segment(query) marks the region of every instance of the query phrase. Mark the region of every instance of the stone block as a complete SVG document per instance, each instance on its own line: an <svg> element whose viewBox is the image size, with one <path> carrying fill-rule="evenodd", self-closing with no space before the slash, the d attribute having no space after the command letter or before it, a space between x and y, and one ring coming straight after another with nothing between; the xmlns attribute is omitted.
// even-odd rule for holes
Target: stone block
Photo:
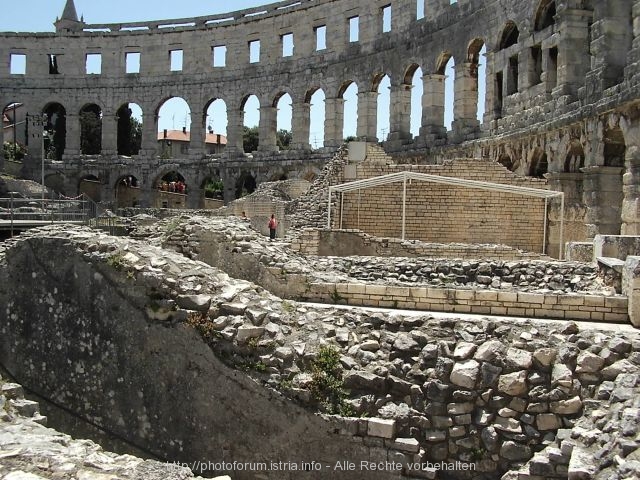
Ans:
<svg viewBox="0 0 640 480"><path fill-rule="evenodd" d="M378 418L372 418L368 420L368 427L367 431L368 435L375 437L390 439L394 437L396 424L395 420L382 419Z"/></svg>

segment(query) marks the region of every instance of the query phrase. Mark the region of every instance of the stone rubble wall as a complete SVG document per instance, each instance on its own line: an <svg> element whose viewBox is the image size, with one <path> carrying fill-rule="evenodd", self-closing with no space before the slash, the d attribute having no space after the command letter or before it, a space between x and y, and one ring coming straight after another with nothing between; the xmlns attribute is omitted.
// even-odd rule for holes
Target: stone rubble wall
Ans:
<svg viewBox="0 0 640 480"><path fill-rule="evenodd" d="M291 249L306 255L335 256L351 256L360 255L384 257L416 257L466 259L510 260L523 259L534 259L544 257L540 254L525 252L505 245L489 244L431 243L414 240L403 240L395 238L382 238L370 235L356 229L351 230L305 229L292 241Z"/></svg>
<svg viewBox="0 0 640 480"><path fill-rule="evenodd" d="M558 430L574 427L584 409L622 373L638 373L640 337L633 331L579 329L575 324L524 320L520 322L436 320L428 316L339 311L333 307L317 308L278 299L256 285L235 279L201 262L130 239L110 237L80 228L51 227L32 231L0 245L0 300L6 307L0 349L0 359L25 386L35 386L59 404L171 459L218 458L221 448L226 458L251 461L257 458L283 458L326 461L351 460L399 461L403 471L366 472L367 478L448 478L441 472L409 469L412 463L455 461L474 463L476 472L455 472L459 479L490 480L517 469L554 441ZM314 405L309 365L321 345L331 345L339 351L347 404L355 417L317 417L305 410ZM268 479L319 478L315 475L273 473L263 476ZM361 470L322 478L362 479ZM266 242L261 249L265 257L278 250ZM260 477L237 472L240 480ZM236 231L241 221L231 221L229 228ZM626 451L635 451L637 444L625 446ZM183 227L194 234L194 223ZM66 378L61 389L59 376Z"/></svg>

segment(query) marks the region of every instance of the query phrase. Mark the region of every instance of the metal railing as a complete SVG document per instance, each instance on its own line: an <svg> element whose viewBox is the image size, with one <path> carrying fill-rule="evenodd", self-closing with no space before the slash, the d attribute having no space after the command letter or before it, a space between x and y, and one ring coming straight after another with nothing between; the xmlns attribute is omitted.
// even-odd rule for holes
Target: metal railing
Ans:
<svg viewBox="0 0 640 480"><path fill-rule="evenodd" d="M0 227L5 230L10 230L13 237L14 231L48 224L63 223L88 224L90 219L95 218L98 213L97 205L84 194L76 198L40 199L18 197L12 193L8 198L0 198Z"/></svg>

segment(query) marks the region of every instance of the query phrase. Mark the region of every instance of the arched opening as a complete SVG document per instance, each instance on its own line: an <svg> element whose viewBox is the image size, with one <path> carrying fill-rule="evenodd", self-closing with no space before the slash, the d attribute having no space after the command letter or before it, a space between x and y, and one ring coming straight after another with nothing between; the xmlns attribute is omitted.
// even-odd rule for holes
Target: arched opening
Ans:
<svg viewBox="0 0 640 480"><path fill-rule="evenodd" d="M501 154L498 158L498 163L499 163L509 170L514 172L514 163L510 156L507 154Z"/></svg>
<svg viewBox="0 0 640 480"><path fill-rule="evenodd" d="M540 178L544 178L544 174L548 172L548 162L546 153L540 148L536 148L533 153L531 159L528 175L532 177Z"/></svg>
<svg viewBox="0 0 640 480"><path fill-rule="evenodd" d="M83 107L80 112L80 120L81 136L80 140L81 146L81 153L87 155L97 155L101 153L102 130L102 110L97 104L88 104Z"/></svg>
<svg viewBox="0 0 640 480"><path fill-rule="evenodd" d="M444 97L443 101L444 111L443 125L450 131L452 128L452 123L454 119L455 86L455 61L451 54L446 52L441 54L437 64L436 73L445 76Z"/></svg>
<svg viewBox="0 0 640 480"><path fill-rule="evenodd" d="M243 171L240 176L236 182L235 198L241 198L245 196L254 192L256 188L256 181L254 177L247 171Z"/></svg>
<svg viewBox="0 0 640 480"><path fill-rule="evenodd" d="M545 29L550 26L555 24L556 6L555 0L542 0L539 5L535 15L534 28L535 31L540 31Z"/></svg>
<svg viewBox="0 0 640 480"><path fill-rule="evenodd" d="M43 134L44 136L44 143L45 155L47 159L58 160L62 160L65 149L66 141L66 110L60 103L51 103L46 106L43 111L47 119Z"/></svg>
<svg viewBox="0 0 640 480"><path fill-rule="evenodd" d="M604 165L610 167L625 167L625 160L626 146L623 133L620 127L616 126L616 127L606 129L603 137L604 147Z"/></svg>
<svg viewBox="0 0 640 480"><path fill-rule="evenodd" d="M600 183L600 195L602 196L601 219L601 231L598 233L617 235L621 233L622 219L622 206L624 198L623 191L623 178L625 171L625 166L626 144L622 129L617 125L607 125L604 130L603 137L604 148L603 153L605 167L610 167L609 171L603 172L602 179Z"/></svg>
<svg viewBox="0 0 640 480"><path fill-rule="evenodd" d="M138 154L141 147L142 135L142 109L138 104L132 103L124 103L117 111L117 151L118 155L130 157Z"/></svg>
<svg viewBox="0 0 640 480"><path fill-rule="evenodd" d="M180 157L188 154L190 142L191 112L189 105L185 100L179 97L172 97L162 103L158 111L158 141L160 144L161 157L166 159Z"/></svg>
<svg viewBox="0 0 640 480"><path fill-rule="evenodd" d="M403 84L411 85L410 114L410 131L412 136L418 136L422 123L422 109L423 83L422 79L423 73L421 67L416 64L412 64L406 71Z"/></svg>
<svg viewBox="0 0 640 480"><path fill-rule="evenodd" d="M184 176L177 171L173 170L165 173L155 181L156 193L154 204L154 208L164 208L181 209L186 207L187 185Z"/></svg>
<svg viewBox="0 0 640 480"><path fill-rule="evenodd" d="M99 178L94 175L86 175L80 179L78 186L78 195L85 195L89 198L95 202L100 202L102 199L102 185Z"/></svg>
<svg viewBox="0 0 640 480"><path fill-rule="evenodd" d="M243 100L241 108L243 109L243 147L245 153L250 153L258 150L259 142L260 103L258 97L255 95L250 95Z"/></svg>
<svg viewBox="0 0 640 480"><path fill-rule="evenodd" d="M26 120L26 109L22 103L12 102L5 107L2 112L2 126L4 139L2 144L4 157L8 161L21 162L27 153L26 140L27 125Z"/></svg>
<svg viewBox="0 0 640 480"><path fill-rule="evenodd" d="M117 208L135 207L139 206L140 192L139 182L138 178L133 175L125 175L118 178L115 185L115 203Z"/></svg>
<svg viewBox="0 0 640 480"><path fill-rule="evenodd" d="M221 177L220 172L216 170L213 174L206 177L203 181L200 187L203 192L203 207L206 209L214 209L222 207L224 204L224 183Z"/></svg>
<svg viewBox="0 0 640 480"><path fill-rule="evenodd" d="M517 44L519 37L519 30L516 24L512 21L508 21L503 29L501 37L499 43L498 50L503 50L513 45Z"/></svg>
<svg viewBox="0 0 640 480"><path fill-rule="evenodd" d="M391 82L389 76L385 74L379 74L374 77L373 86L373 91L377 91L378 95L377 100L377 105L376 136L379 141L386 141L388 135L390 131L390 86Z"/></svg>
<svg viewBox="0 0 640 480"><path fill-rule="evenodd" d="M338 96L344 99L343 138L346 140L351 139L355 139L357 134L358 110L358 88L354 81L349 81L344 84L340 90Z"/></svg>
<svg viewBox="0 0 640 480"><path fill-rule="evenodd" d="M281 93L276 98L273 105L277 108L276 131L276 142L280 150L286 150L290 148L292 141L292 101L291 96L287 93Z"/></svg>
<svg viewBox="0 0 640 480"><path fill-rule="evenodd" d="M325 120L326 122L325 106L325 92L320 88L319 88L308 91L305 101L310 104L310 120L309 143L313 149L324 148Z"/></svg>
<svg viewBox="0 0 640 480"><path fill-rule="evenodd" d="M217 155L223 152L227 143L227 138L228 116L226 103L221 99L217 98L209 102L206 108L206 118L205 122L206 126L206 133L205 141L206 153L210 155Z"/></svg>
<svg viewBox="0 0 640 480"><path fill-rule="evenodd" d="M474 92L476 96L476 119L482 124L484 120L486 89L486 45L482 39L475 39L470 43L468 50L468 59L471 64L471 74L475 81L475 85Z"/></svg>
<svg viewBox="0 0 640 480"><path fill-rule="evenodd" d="M571 141L564 163L564 173L578 173L584 165L585 157L584 150L579 140L575 139Z"/></svg>

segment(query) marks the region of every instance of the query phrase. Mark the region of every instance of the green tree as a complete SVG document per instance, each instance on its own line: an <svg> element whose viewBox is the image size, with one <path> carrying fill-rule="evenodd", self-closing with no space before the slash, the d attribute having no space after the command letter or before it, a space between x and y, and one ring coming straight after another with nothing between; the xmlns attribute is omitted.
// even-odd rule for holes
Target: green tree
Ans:
<svg viewBox="0 0 640 480"><path fill-rule="evenodd" d="M243 146L244 152L250 153L257 150L259 143L259 129L257 126L253 127L249 127L243 126Z"/></svg>
<svg viewBox="0 0 640 480"><path fill-rule="evenodd" d="M129 156L138 154L141 146L142 134L142 123L132 116L132 111L126 103L117 111L118 123L118 131L117 146L119 155Z"/></svg>
<svg viewBox="0 0 640 480"><path fill-rule="evenodd" d="M101 150L102 122L100 109L96 105L92 105L85 108L80 114L81 136L81 150L83 154L91 155L100 154Z"/></svg>
<svg viewBox="0 0 640 480"><path fill-rule="evenodd" d="M277 133L277 144L280 150L285 150L289 149L292 141L292 132L284 129L280 129Z"/></svg>
<svg viewBox="0 0 640 480"><path fill-rule="evenodd" d="M21 161L27 153L27 149L23 145L9 141L4 141L3 146L4 158L8 160Z"/></svg>

